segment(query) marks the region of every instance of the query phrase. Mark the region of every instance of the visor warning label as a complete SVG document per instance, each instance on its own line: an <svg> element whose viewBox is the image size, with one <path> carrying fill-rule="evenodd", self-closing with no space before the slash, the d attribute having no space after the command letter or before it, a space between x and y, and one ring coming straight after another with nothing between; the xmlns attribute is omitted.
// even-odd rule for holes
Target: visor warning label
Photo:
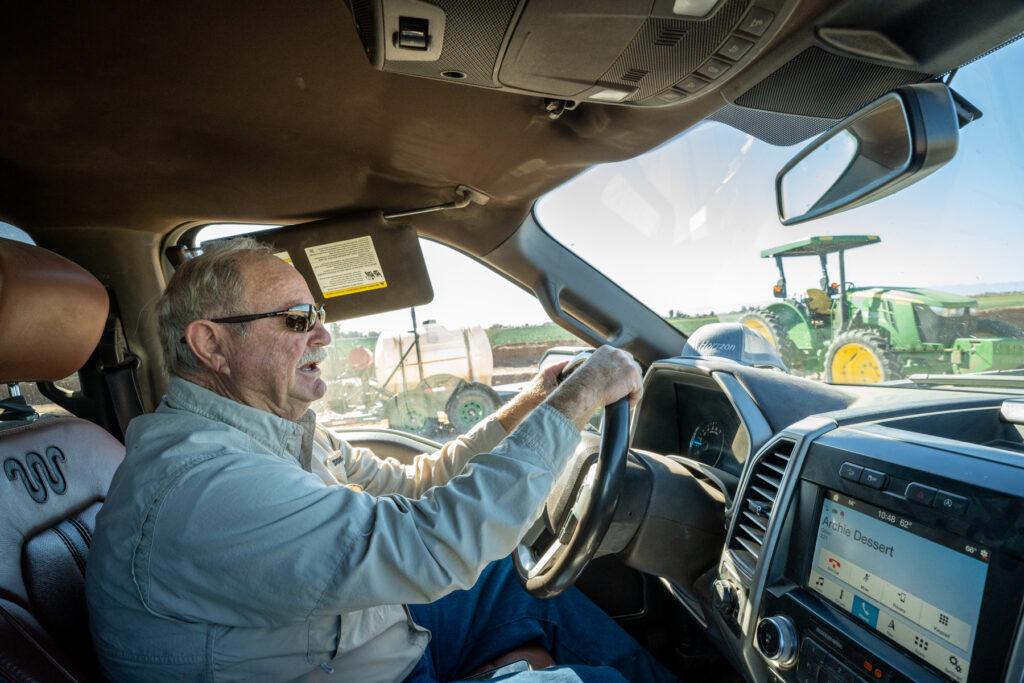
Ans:
<svg viewBox="0 0 1024 683"><path fill-rule="evenodd" d="M371 236L362 237L304 248L324 298L332 298L388 287Z"/></svg>

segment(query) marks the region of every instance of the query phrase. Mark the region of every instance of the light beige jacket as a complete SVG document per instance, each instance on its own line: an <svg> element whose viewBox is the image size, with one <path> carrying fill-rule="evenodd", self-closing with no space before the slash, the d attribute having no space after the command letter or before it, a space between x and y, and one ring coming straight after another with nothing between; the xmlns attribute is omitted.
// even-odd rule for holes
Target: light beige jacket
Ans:
<svg viewBox="0 0 1024 683"><path fill-rule="evenodd" d="M399 681L413 668L431 636L408 620L403 604L432 602L455 590L471 587L486 565L509 554L539 514L552 485L579 439L579 433L564 415L545 405L537 409L505 439L497 423L488 421L435 454L420 457L410 468L316 434L312 411L296 423L240 404L175 377L156 412L133 419L127 434L126 455L101 510L87 566L86 589L94 645L106 676L119 681L215 681L315 679L346 681ZM344 482L362 485L364 492L336 484Z"/></svg>

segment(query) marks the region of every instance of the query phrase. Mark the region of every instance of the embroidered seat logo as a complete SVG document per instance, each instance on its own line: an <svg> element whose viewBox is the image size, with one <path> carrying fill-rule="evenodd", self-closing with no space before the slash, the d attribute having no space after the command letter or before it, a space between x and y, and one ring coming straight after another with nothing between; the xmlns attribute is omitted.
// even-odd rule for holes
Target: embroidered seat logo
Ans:
<svg viewBox="0 0 1024 683"><path fill-rule="evenodd" d="M3 464L3 469L7 479L13 482L20 478L28 493L35 502L42 504L48 499L50 489L56 495L63 495L67 489L67 482L59 462L66 462L66 456L57 446L49 446L45 452L45 457L35 452L30 452L25 455L23 461L13 457L7 458Z"/></svg>

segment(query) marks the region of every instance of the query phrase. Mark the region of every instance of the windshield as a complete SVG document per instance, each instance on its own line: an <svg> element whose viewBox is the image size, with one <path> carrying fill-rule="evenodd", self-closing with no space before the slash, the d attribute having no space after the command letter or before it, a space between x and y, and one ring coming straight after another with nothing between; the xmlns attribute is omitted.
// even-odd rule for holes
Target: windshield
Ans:
<svg viewBox="0 0 1024 683"><path fill-rule="evenodd" d="M1017 95L1024 85L1024 44L1021 40L960 69L951 85L985 114L961 130L958 154L945 166L918 183L877 202L828 217L785 228L779 223L775 194L775 175L805 144L778 148L718 122L704 122L649 153L627 161L597 166L543 197L534 208L538 220L548 232L687 334L710 322L736 320L771 342L791 372L835 383L874 383L928 375L962 375L1024 368L1024 269L1020 266L1024 243L1023 103ZM807 239L819 244L840 235L850 238L843 251L845 281L841 282L838 253L829 254L824 273L818 256L783 255L784 282L774 257L778 247Z"/></svg>

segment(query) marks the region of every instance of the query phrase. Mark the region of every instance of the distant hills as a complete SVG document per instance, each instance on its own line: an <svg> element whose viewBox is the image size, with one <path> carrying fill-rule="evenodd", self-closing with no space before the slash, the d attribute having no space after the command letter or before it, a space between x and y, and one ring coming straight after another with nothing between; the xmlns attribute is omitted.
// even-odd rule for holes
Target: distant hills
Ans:
<svg viewBox="0 0 1024 683"><path fill-rule="evenodd" d="M1015 281L1015 282L981 283L950 285L940 285L928 286L929 289L968 296L984 294L1024 292L1024 281Z"/></svg>

